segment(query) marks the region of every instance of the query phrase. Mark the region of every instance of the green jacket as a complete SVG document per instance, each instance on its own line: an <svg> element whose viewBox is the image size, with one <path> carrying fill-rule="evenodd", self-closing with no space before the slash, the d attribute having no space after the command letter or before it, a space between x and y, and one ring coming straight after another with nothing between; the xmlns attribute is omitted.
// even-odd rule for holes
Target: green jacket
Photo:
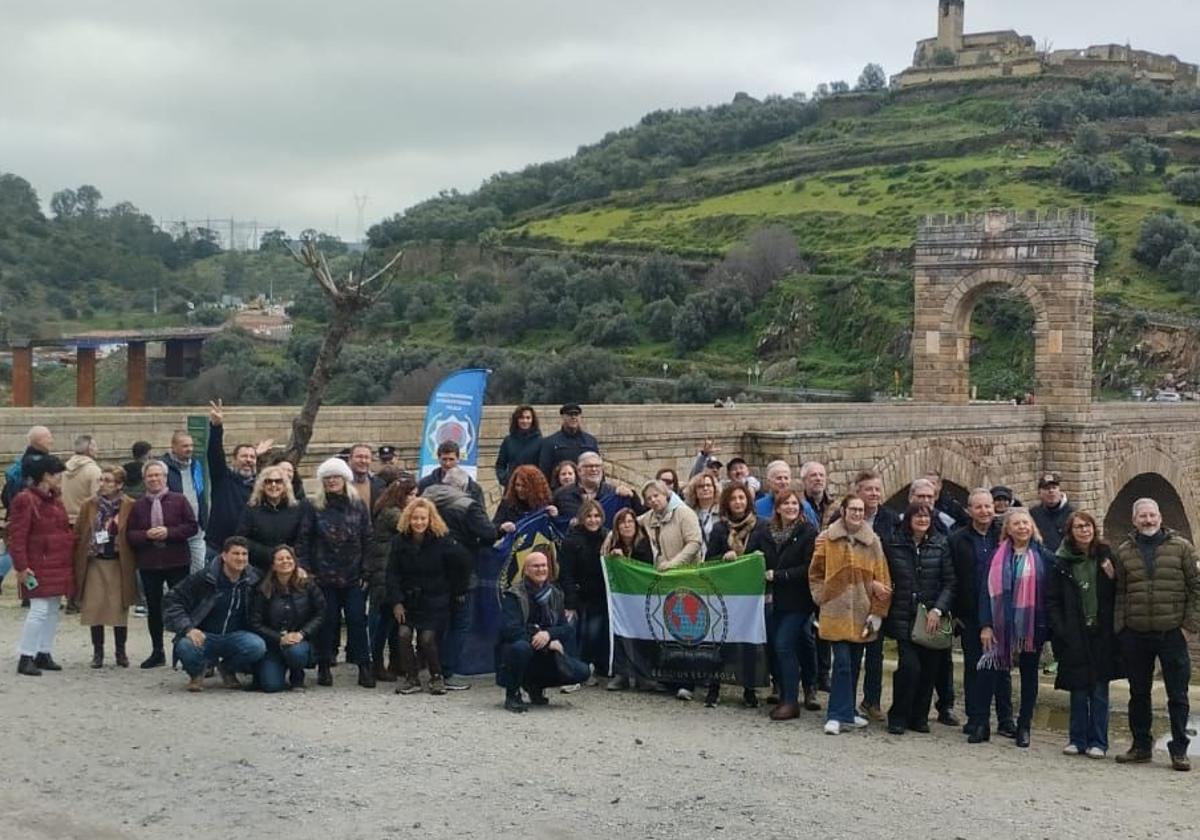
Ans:
<svg viewBox="0 0 1200 840"><path fill-rule="evenodd" d="M1134 534L1125 539L1116 550L1117 590L1114 623L1116 633L1126 628L1138 632L1167 632L1181 627L1193 633L1200 632L1200 570L1195 547L1175 532L1164 529L1165 539L1155 547L1152 568L1148 568Z"/></svg>

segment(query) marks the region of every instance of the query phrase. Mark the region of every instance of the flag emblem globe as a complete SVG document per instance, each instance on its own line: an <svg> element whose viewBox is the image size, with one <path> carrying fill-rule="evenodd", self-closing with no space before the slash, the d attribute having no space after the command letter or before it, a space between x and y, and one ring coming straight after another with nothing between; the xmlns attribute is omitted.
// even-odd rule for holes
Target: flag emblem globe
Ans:
<svg viewBox="0 0 1200 840"><path fill-rule="evenodd" d="M710 610L705 600L691 590L681 589L670 593L663 602L663 617L665 626L669 634L680 643L689 644L697 644L703 641L709 633L711 622Z"/></svg>

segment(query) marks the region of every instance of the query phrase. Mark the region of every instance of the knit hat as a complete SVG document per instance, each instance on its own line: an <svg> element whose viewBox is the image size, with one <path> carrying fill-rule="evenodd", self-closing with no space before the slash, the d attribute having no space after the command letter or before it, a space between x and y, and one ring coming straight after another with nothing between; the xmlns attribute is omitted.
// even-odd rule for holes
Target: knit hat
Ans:
<svg viewBox="0 0 1200 840"><path fill-rule="evenodd" d="M340 476L348 482L352 482L354 479L353 473L346 462L337 457L326 459L318 468L317 475L318 480L330 477Z"/></svg>

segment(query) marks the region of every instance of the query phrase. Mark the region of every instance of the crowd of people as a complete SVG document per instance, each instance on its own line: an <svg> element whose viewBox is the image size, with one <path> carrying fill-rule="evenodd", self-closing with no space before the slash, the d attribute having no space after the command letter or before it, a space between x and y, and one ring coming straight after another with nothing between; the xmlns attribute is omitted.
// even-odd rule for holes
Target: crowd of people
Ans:
<svg viewBox="0 0 1200 840"><path fill-rule="evenodd" d="M167 665L166 630L171 631L171 660L187 673L187 690L203 691L207 679L266 692L302 689L312 667L319 686L331 686L341 647L362 688L393 682L397 694L464 690L461 661L471 622L475 558L536 512L570 523L560 545L531 550L502 590L494 663L506 710L519 713L548 702L546 691L601 684L613 691L642 687L692 701L697 685L664 682L639 670L610 635L603 557L613 554L668 570L729 561L756 551L764 555L771 720L785 721L824 709L824 731L832 735L878 723L895 736L930 732L930 722L958 727L974 745L998 735L1029 747L1039 684L1039 657L1048 643L1057 663L1054 686L1071 694L1067 754L1102 759L1108 754L1109 683L1128 678L1131 745L1116 761L1137 764L1152 760L1151 688L1157 661L1167 692L1172 767L1188 771L1188 633L1200 633L1200 564L1192 544L1165 526L1155 499L1134 502L1130 533L1105 540L1095 515L1070 504L1055 473L1038 477L1038 502L1024 507L1006 486L972 489L963 506L945 491L937 471L913 478L902 511L885 506L881 474L865 469L834 499L825 465L781 461L769 462L760 481L741 457L722 462L712 441L704 441L686 479L668 467L635 491L606 477L599 441L583 429L580 405L562 405L560 429L543 437L534 407L517 407L494 466L503 495L489 517L483 490L461 465L456 442L438 446L438 467L420 479L396 464L394 448L358 444L319 464L311 497L291 462L274 453L270 442L237 444L226 458L223 405L211 405L204 470L189 434L178 430L160 457L139 441L128 465L100 465L92 437L80 435L67 462L53 454L53 434L43 426L30 429L27 449L6 473L7 540L21 596L29 605L19 643L18 674L33 676L62 669L52 656L62 599L67 598L91 631L93 668L104 668L110 626L115 665L129 668L128 615L143 604L149 641L144 670ZM884 638L894 640L897 654L890 708L882 709ZM759 706L758 679L741 686L743 706ZM720 704L721 685L703 685L706 706ZM951 652L957 637L963 653L959 682ZM955 713L956 686L963 688L966 721ZM1014 709L1012 673L1016 669L1021 687Z"/></svg>

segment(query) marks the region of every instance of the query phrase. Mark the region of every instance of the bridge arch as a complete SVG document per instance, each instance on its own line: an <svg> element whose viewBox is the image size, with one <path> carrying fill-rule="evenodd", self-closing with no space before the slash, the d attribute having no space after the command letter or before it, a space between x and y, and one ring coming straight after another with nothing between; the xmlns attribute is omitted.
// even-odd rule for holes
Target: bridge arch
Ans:
<svg viewBox="0 0 1200 840"><path fill-rule="evenodd" d="M881 474L883 482L883 496L886 503L892 503L894 498L905 491L911 482L929 470L938 470L942 475L943 481L956 497L955 488L959 488L968 493L973 487L990 485L988 468L963 447L956 444L944 444L917 439L910 439L899 444L872 467Z"/></svg>
<svg viewBox="0 0 1200 840"><path fill-rule="evenodd" d="M1104 533L1109 541L1117 542L1132 529L1131 520L1133 502L1142 497L1153 498L1159 502L1165 526L1180 532L1190 540L1193 533L1191 512L1196 510L1196 499L1191 483L1178 460L1158 447L1145 446L1128 455L1105 479Z"/></svg>

